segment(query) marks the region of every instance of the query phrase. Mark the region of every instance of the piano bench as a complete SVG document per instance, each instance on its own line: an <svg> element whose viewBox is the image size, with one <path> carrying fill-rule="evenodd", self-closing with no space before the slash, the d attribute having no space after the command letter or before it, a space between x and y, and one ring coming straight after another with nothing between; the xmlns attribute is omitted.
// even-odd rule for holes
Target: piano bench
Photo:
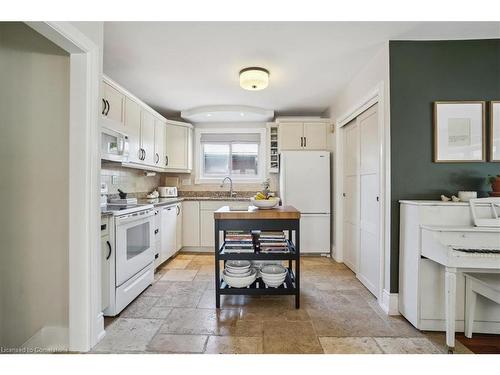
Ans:
<svg viewBox="0 0 500 375"><path fill-rule="evenodd" d="M464 273L465 279L465 335L468 339L472 337L475 310L477 295L481 295L499 304L500 304L500 273Z"/></svg>

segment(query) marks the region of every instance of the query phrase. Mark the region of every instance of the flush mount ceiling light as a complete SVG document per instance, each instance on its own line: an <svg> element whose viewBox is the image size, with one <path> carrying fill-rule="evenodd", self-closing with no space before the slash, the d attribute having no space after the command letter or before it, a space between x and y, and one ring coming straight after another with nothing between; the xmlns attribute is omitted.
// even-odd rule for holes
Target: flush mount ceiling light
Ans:
<svg viewBox="0 0 500 375"><path fill-rule="evenodd" d="M257 67L250 67L244 69L240 71L240 85L243 89L247 90L256 91L265 89L269 83L269 71L263 68Z"/></svg>

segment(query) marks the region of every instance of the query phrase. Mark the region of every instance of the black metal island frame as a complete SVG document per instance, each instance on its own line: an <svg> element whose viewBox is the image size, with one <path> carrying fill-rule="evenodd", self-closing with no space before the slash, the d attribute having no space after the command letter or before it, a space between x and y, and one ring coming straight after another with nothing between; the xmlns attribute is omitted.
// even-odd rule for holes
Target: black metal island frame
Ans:
<svg viewBox="0 0 500 375"><path fill-rule="evenodd" d="M221 208L214 213L215 241L215 277L216 307L220 309L220 295L295 295L295 308L300 308L300 212L291 206L282 206L267 210L259 210L251 205L247 211L232 211L226 206ZM229 286L221 279L220 266L220 260L225 262L229 260L275 260L288 261L288 272L284 284L277 288L267 287L261 279L257 278L255 282L246 288L234 288ZM230 253L225 250L226 231L256 231L254 230L284 231L288 232L287 246L289 251L285 253ZM220 236L223 231L223 240L221 245ZM295 262L295 269L291 268Z"/></svg>

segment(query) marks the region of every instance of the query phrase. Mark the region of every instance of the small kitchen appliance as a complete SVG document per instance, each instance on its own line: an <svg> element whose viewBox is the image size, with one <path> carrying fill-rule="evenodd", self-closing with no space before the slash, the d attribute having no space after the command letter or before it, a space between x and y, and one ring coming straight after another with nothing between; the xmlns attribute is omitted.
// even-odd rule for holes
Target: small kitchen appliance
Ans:
<svg viewBox="0 0 500 375"><path fill-rule="evenodd" d="M171 197L176 197L178 196L178 192L177 187L159 187L158 189L160 196L160 197L164 198Z"/></svg>

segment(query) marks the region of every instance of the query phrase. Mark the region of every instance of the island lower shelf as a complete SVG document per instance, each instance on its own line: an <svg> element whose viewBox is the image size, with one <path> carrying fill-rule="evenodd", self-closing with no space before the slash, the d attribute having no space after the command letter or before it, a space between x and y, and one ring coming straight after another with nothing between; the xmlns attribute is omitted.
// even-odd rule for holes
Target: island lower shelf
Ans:
<svg viewBox="0 0 500 375"><path fill-rule="evenodd" d="M294 274L291 268L287 268L288 272L286 278L284 282L281 286L275 288L273 287L268 287L259 276L250 286L242 288L238 288L230 287L222 278L220 281L220 294L223 295L295 295L297 292L295 278Z"/></svg>

